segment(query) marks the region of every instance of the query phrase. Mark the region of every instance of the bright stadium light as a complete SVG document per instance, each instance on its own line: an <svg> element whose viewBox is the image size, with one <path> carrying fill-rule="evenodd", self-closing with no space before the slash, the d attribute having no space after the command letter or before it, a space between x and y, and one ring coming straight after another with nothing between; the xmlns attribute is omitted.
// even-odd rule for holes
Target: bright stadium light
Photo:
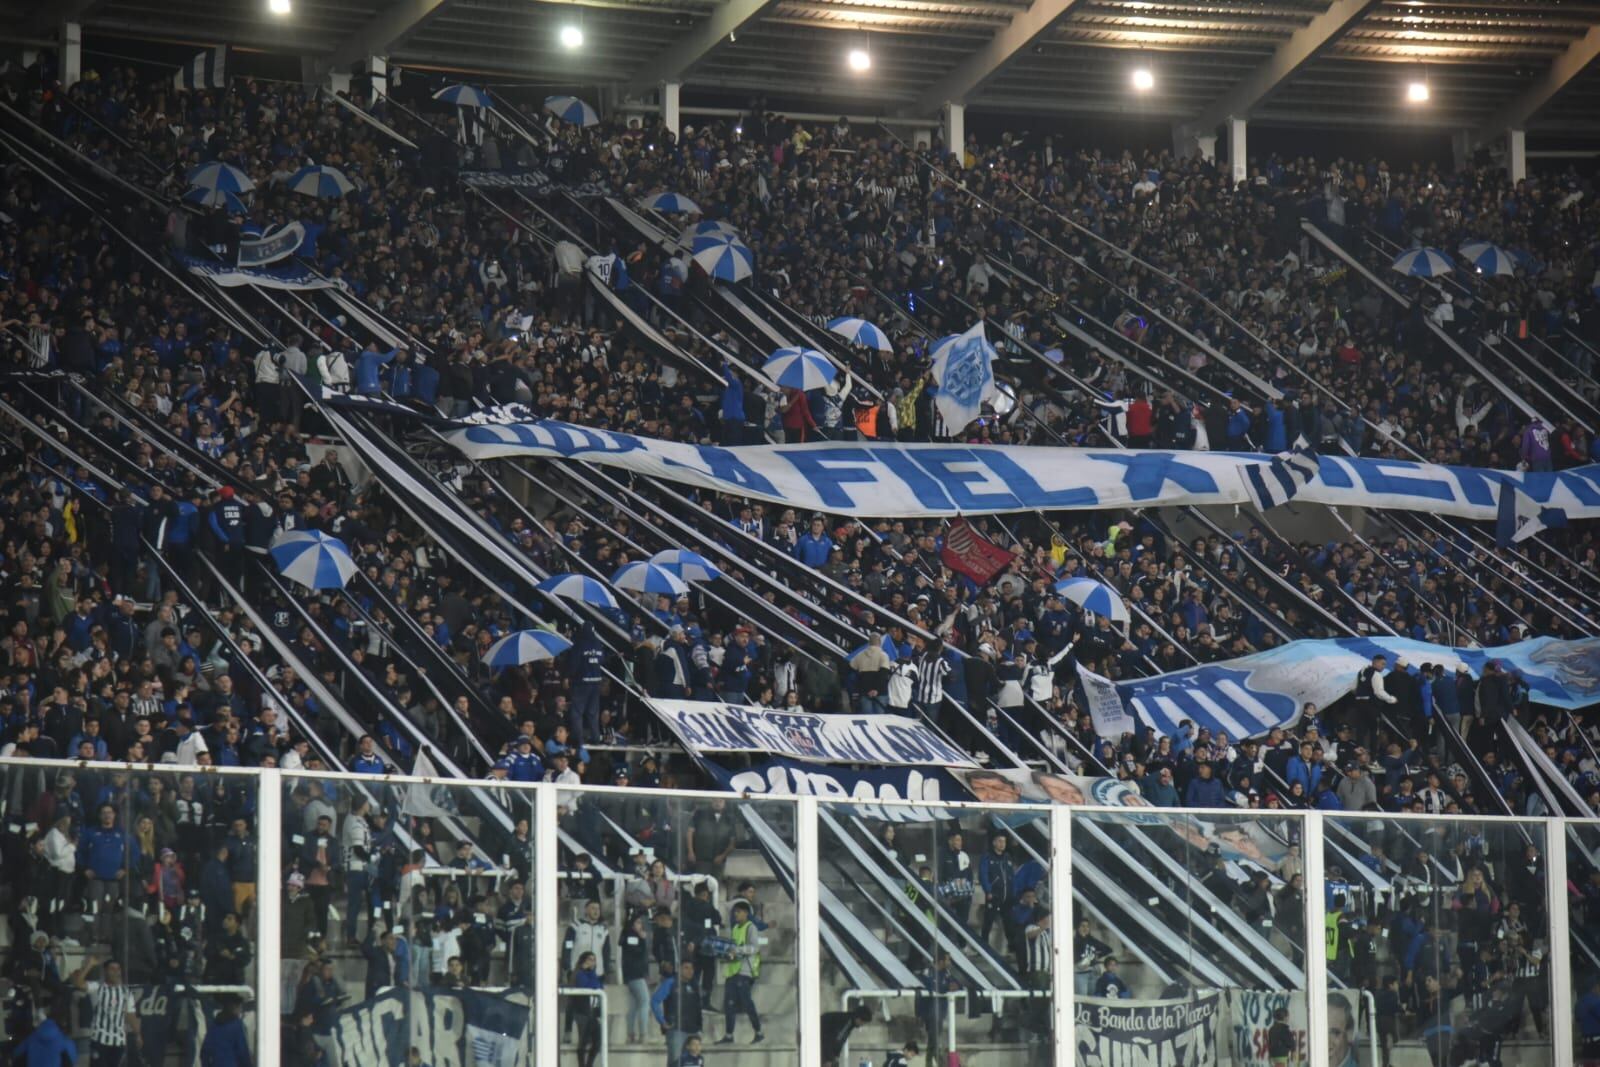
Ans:
<svg viewBox="0 0 1600 1067"><path fill-rule="evenodd" d="M857 72L864 72L870 70L872 63L871 54L865 48L854 48L848 54L848 63L851 69Z"/></svg>
<svg viewBox="0 0 1600 1067"><path fill-rule="evenodd" d="M291 0L268 0L268 6L269 10L273 15L280 16L288 16L291 12Z"/></svg>
<svg viewBox="0 0 1600 1067"><path fill-rule="evenodd" d="M1147 67L1140 66L1134 70L1132 76L1132 83L1135 90L1142 92L1150 91L1154 88L1155 82L1153 72Z"/></svg>
<svg viewBox="0 0 1600 1067"><path fill-rule="evenodd" d="M1426 81L1414 80L1407 85L1407 99L1413 103L1424 103L1430 99L1430 87Z"/></svg>
<svg viewBox="0 0 1600 1067"><path fill-rule="evenodd" d="M583 47L585 39L584 32L578 26L569 24L561 28L559 36L560 42L566 49L573 50Z"/></svg>

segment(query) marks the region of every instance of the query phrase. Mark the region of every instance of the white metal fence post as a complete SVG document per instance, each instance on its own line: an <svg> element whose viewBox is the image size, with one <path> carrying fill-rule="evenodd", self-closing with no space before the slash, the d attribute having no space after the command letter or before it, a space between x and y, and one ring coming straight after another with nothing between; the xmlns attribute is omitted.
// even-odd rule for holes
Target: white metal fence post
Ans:
<svg viewBox="0 0 1600 1067"><path fill-rule="evenodd" d="M818 802L816 797L798 797L795 816L796 962L799 1055L796 1061L803 1067L821 1067L821 967L818 816Z"/></svg>
<svg viewBox="0 0 1600 1067"><path fill-rule="evenodd" d="M1308 1047L1308 1067L1330 1067L1329 1045L1327 1040L1329 983L1327 970L1324 844L1324 814L1319 811L1309 811L1303 815L1302 851L1305 934L1306 1012ZM1355 1040L1353 1017L1351 1039Z"/></svg>
<svg viewBox="0 0 1600 1067"><path fill-rule="evenodd" d="M534 788L534 898L536 913L534 937L534 1018L538 1026L534 1038L534 1063L551 1065L559 1063L560 1016L559 1005L562 918L559 893L558 790L553 784ZM592 802L588 797L579 802Z"/></svg>
<svg viewBox="0 0 1600 1067"><path fill-rule="evenodd" d="M1072 813L1068 806L1054 804L1050 810L1050 881L1053 934L1053 1003L1054 1067L1073 1067L1075 1058L1075 952L1072 944L1075 926L1071 885L1072 871L1071 853Z"/></svg>
<svg viewBox="0 0 1600 1067"><path fill-rule="evenodd" d="M281 852L285 838L283 832L283 783L281 770L262 769L256 782L257 879L256 884L256 1062L269 1067L276 1067L281 1061L281 935L282 871Z"/></svg>
<svg viewBox="0 0 1600 1067"><path fill-rule="evenodd" d="M1568 895L1567 842L1568 822L1563 819L1550 819L1545 822L1547 833L1546 858L1546 888L1549 937L1548 954L1551 983L1550 995L1551 1013L1550 1034L1555 1063L1573 1062L1574 1046L1574 1007L1571 965Z"/></svg>

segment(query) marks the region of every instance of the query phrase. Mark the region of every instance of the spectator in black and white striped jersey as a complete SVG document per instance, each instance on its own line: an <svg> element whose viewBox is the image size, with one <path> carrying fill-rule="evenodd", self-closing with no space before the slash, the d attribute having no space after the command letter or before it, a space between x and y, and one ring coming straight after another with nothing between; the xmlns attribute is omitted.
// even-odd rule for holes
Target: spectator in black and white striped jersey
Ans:
<svg viewBox="0 0 1600 1067"><path fill-rule="evenodd" d="M945 653L942 641L936 638L925 647L917 662L917 672L914 682L914 704L917 710L931 721L937 721L940 708L944 700L944 683L953 666Z"/></svg>
<svg viewBox="0 0 1600 1067"><path fill-rule="evenodd" d="M95 955L88 955L70 979L75 988L86 994L90 1005L89 1022L91 1045L91 1067L121 1067L130 1062L129 1048L137 1049L140 1044L139 1025L134 994L125 983L121 964L115 960L106 960L100 966L100 975L97 980L89 981L87 975L99 961Z"/></svg>

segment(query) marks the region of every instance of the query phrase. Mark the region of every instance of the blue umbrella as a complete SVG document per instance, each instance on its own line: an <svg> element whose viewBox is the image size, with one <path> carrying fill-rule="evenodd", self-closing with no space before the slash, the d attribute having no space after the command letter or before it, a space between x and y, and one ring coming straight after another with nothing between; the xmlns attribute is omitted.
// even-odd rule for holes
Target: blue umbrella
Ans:
<svg viewBox="0 0 1600 1067"><path fill-rule="evenodd" d="M1114 589L1090 578L1079 577L1063 580L1055 585L1055 592L1084 610L1126 624L1129 620L1128 610L1120 594Z"/></svg>
<svg viewBox="0 0 1600 1067"><path fill-rule="evenodd" d="M186 179L188 186L192 188L240 193L250 192L255 188L255 184L243 170L235 166L219 161L215 161L198 166L189 172Z"/></svg>
<svg viewBox="0 0 1600 1067"><path fill-rule="evenodd" d="M461 107L469 107L488 109L492 107L492 101L487 91L465 84L448 85L434 94L432 99Z"/></svg>
<svg viewBox="0 0 1600 1067"><path fill-rule="evenodd" d="M584 127L598 125L599 118L596 110L580 99L570 96L552 96L545 99L544 108L560 119Z"/></svg>
<svg viewBox="0 0 1600 1067"><path fill-rule="evenodd" d="M240 197L231 191L220 189L207 189L196 187L185 193L183 199L188 202L207 207L223 207L231 214L246 214L249 210Z"/></svg>
<svg viewBox="0 0 1600 1067"><path fill-rule="evenodd" d="M343 541L318 531L306 530L286 532L275 538L269 549L270 555L282 576L310 589L324 589L343 588L358 569Z"/></svg>
<svg viewBox="0 0 1600 1067"><path fill-rule="evenodd" d="M688 198L676 193L662 192L645 198L641 203L642 207L669 214L702 214L701 208Z"/></svg>
<svg viewBox="0 0 1600 1067"><path fill-rule="evenodd" d="M721 577L721 570L700 554L687 549L669 549L658 552L650 558L649 562L675 573L686 581L710 581Z"/></svg>
<svg viewBox="0 0 1600 1067"><path fill-rule="evenodd" d="M571 642L557 634L543 630L522 630L513 632L494 642L481 658L484 663L494 669L501 669L537 661L551 659L566 652L571 646Z"/></svg>
<svg viewBox="0 0 1600 1067"><path fill-rule="evenodd" d="M1435 248L1422 247L1409 250L1396 257L1392 264L1394 270L1405 275L1426 278L1431 278L1450 273L1453 269L1450 259L1443 251Z"/></svg>
<svg viewBox="0 0 1600 1067"><path fill-rule="evenodd" d="M287 186L291 191L305 195L321 198L339 198L354 190L354 185L342 172L330 166L308 166L300 169L288 179Z"/></svg>
<svg viewBox="0 0 1600 1067"><path fill-rule="evenodd" d="M716 220L705 220L685 228L680 234L679 243L685 247L693 246L698 237L719 236L742 240L737 228L724 221Z"/></svg>
<svg viewBox="0 0 1600 1067"><path fill-rule="evenodd" d="M573 601L614 609L618 607L616 600L604 584L595 579L580 574L566 573L554 575L540 582L536 588L550 595Z"/></svg>
<svg viewBox="0 0 1600 1067"><path fill-rule="evenodd" d="M1481 274L1509 276L1515 273L1516 263L1509 253L1490 242L1469 242L1461 246L1460 252Z"/></svg>
<svg viewBox="0 0 1600 1067"><path fill-rule="evenodd" d="M836 370L832 363L821 353L808 348L778 348L763 365L762 371L779 386L806 391L824 388L836 377Z"/></svg>
<svg viewBox="0 0 1600 1067"><path fill-rule="evenodd" d="M704 236L695 239L691 258L711 277L726 281L738 281L753 275L754 256L750 249L736 238Z"/></svg>
<svg viewBox="0 0 1600 1067"><path fill-rule="evenodd" d="M873 348L888 353L893 351L893 345L882 329L863 319L852 317L840 317L827 322L827 329L853 343Z"/></svg>
<svg viewBox="0 0 1600 1067"><path fill-rule="evenodd" d="M689 587L685 580L663 566L648 562L635 562L623 566L614 573L611 580L612 584L618 588L643 592L680 595L688 592Z"/></svg>

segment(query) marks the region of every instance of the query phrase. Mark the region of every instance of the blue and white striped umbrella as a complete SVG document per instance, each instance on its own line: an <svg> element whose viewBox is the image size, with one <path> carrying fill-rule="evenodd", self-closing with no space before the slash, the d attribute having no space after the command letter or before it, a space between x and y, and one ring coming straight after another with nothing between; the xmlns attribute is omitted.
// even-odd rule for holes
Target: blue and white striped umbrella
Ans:
<svg viewBox="0 0 1600 1067"><path fill-rule="evenodd" d="M548 96L544 102L545 109L563 121L586 127L596 126L600 120L594 108L575 96Z"/></svg>
<svg viewBox="0 0 1600 1067"><path fill-rule="evenodd" d="M791 347L777 349L763 365L762 371L779 386L806 391L824 388L836 377L836 369L826 356L812 349Z"/></svg>
<svg viewBox="0 0 1600 1067"><path fill-rule="evenodd" d="M701 208L690 199L680 194L671 192L663 192L647 197L640 202L642 207L668 214L702 214Z"/></svg>
<svg viewBox="0 0 1600 1067"><path fill-rule="evenodd" d="M753 276L754 253L738 238L704 236L695 239L691 258L713 278L726 281L738 281Z"/></svg>
<svg viewBox="0 0 1600 1067"><path fill-rule="evenodd" d="M494 105L486 90L464 84L455 84L447 86L432 95L434 100L461 107L469 107L488 109Z"/></svg>
<svg viewBox="0 0 1600 1067"><path fill-rule="evenodd" d="M672 571L662 566L648 562L635 562L623 566L616 571L611 580L612 584L618 588L642 592L678 595L689 592L688 583Z"/></svg>
<svg viewBox="0 0 1600 1067"><path fill-rule="evenodd" d="M270 555L282 576L310 589L326 589L343 588L358 570L346 546L341 540L316 530L298 530L281 534L274 539L269 549Z"/></svg>
<svg viewBox="0 0 1600 1067"><path fill-rule="evenodd" d="M1442 251L1436 248L1424 247L1409 250L1396 257L1392 264L1392 268L1399 273L1410 276L1426 278L1437 277L1451 272L1453 267L1449 257Z"/></svg>
<svg viewBox="0 0 1600 1067"><path fill-rule="evenodd" d="M886 353L893 352L893 344L882 329L864 319L853 317L841 317L828 321L827 328L830 332L845 338L853 343L873 348Z"/></svg>
<svg viewBox="0 0 1600 1067"><path fill-rule="evenodd" d="M686 581L711 581L721 577L721 570L700 554L687 549L668 549L656 553L650 558L649 562L674 572Z"/></svg>
<svg viewBox="0 0 1600 1067"><path fill-rule="evenodd" d="M1508 252L1489 242L1468 242L1460 247L1461 254L1482 274L1508 276L1515 274L1516 262Z"/></svg>
<svg viewBox="0 0 1600 1067"><path fill-rule="evenodd" d="M484 663L494 669L503 669L532 662L551 659L565 653L571 646L571 642L557 634L543 630L522 630L513 632L495 641L481 658Z"/></svg>
<svg viewBox="0 0 1600 1067"><path fill-rule="evenodd" d="M572 601L613 609L618 607L616 599L603 583L587 576L571 573L554 575L540 582L536 588L550 595Z"/></svg>
<svg viewBox="0 0 1600 1067"><path fill-rule="evenodd" d="M742 240L739 230L728 222L720 220L704 220L686 228L680 233L680 243L686 246L692 246L697 238L708 236L724 236Z"/></svg>
<svg viewBox="0 0 1600 1067"><path fill-rule="evenodd" d="M300 169L288 179L287 186L291 191L305 195L320 198L339 198L353 191L355 186L344 174L335 168L327 166L308 166Z"/></svg>
<svg viewBox="0 0 1600 1067"><path fill-rule="evenodd" d="M1128 610L1120 594L1114 589L1090 578L1079 577L1063 580L1055 585L1055 592L1082 609L1124 624L1129 622Z"/></svg>
<svg viewBox="0 0 1600 1067"><path fill-rule="evenodd" d="M255 184L243 170L235 166L219 161L215 161L195 167L188 173L186 181L190 188L225 191L237 194L250 192L255 189Z"/></svg>
<svg viewBox="0 0 1600 1067"><path fill-rule="evenodd" d="M197 187L189 190L182 198L187 202L207 207L223 207L231 214L246 214L249 210L240 197L233 192L221 189L206 189Z"/></svg>

